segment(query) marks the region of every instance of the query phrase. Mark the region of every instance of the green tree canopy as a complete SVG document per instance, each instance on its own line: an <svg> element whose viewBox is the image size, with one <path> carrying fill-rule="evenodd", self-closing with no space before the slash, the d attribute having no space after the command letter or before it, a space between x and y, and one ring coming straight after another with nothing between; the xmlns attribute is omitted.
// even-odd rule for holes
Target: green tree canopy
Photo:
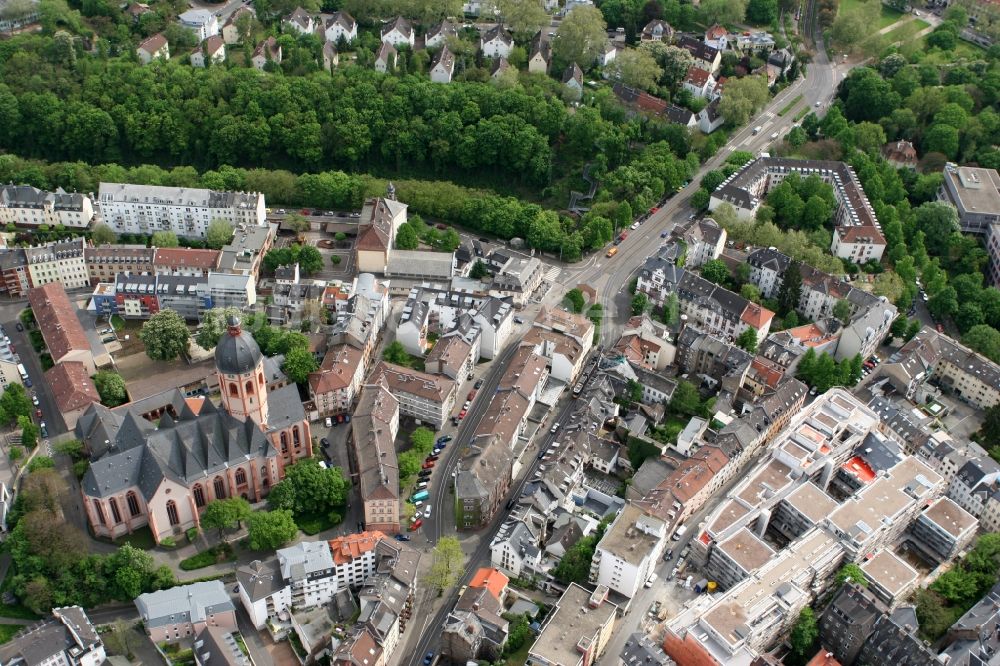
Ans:
<svg viewBox="0 0 1000 666"><path fill-rule="evenodd" d="M319 368L319 364L308 348L299 347L295 347L286 354L282 368L289 379L298 384L304 384L308 379L309 374L315 371Z"/></svg>
<svg viewBox="0 0 1000 666"><path fill-rule="evenodd" d="M93 380L101 399L101 403L108 407L114 407L128 402L128 395L125 382L121 375L110 371L103 370L96 373Z"/></svg>
<svg viewBox="0 0 1000 666"><path fill-rule="evenodd" d="M313 513L327 514L345 504L350 486L339 467L322 468L317 460L311 458L302 460L286 468L285 478L274 486L268 499L270 506L277 509L288 509L298 515Z"/></svg>
<svg viewBox="0 0 1000 666"><path fill-rule="evenodd" d="M251 515L252 509L248 501L239 496L225 499L217 499L208 503L203 511L201 518L201 525L208 529L218 529L220 541L222 539L224 530L237 527Z"/></svg>
<svg viewBox="0 0 1000 666"><path fill-rule="evenodd" d="M91 242L96 247L105 244L111 244L115 242L117 238L116 234L105 223L96 223L91 230Z"/></svg>
<svg viewBox="0 0 1000 666"><path fill-rule="evenodd" d="M461 544L456 537L447 536L441 538L435 546L432 552L432 564L427 580L428 586L441 592L446 589L453 586L459 579L464 571L465 561L465 556L461 548Z"/></svg>
<svg viewBox="0 0 1000 666"><path fill-rule="evenodd" d="M254 550L267 551L272 551L284 545L293 539L299 533L291 511L283 509L271 511L263 511L252 513L248 519L248 538L250 547Z"/></svg>
<svg viewBox="0 0 1000 666"><path fill-rule="evenodd" d="M2 395L0 395L0 422L9 425L17 422L18 418L22 416L30 418L32 411L32 403L24 386L18 383L10 383L4 390Z"/></svg>
<svg viewBox="0 0 1000 666"><path fill-rule="evenodd" d="M215 219L210 222L206 230L205 238L207 247L214 249L220 249L229 243L233 237L234 231L232 226L228 221L221 219Z"/></svg>
<svg viewBox="0 0 1000 666"><path fill-rule="evenodd" d="M190 334L184 320L176 311L167 309L159 312L146 321L140 331L139 336L145 347L147 355L153 360L170 361L184 354L188 349Z"/></svg>
<svg viewBox="0 0 1000 666"><path fill-rule="evenodd" d="M168 231L157 231L152 234L151 239L151 246L161 248L176 248L180 245L178 237L175 233Z"/></svg>
<svg viewBox="0 0 1000 666"><path fill-rule="evenodd" d="M717 259L713 259L703 264L700 269L701 277L718 285L725 285L731 280L731 274L729 269L724 261Z"/></svg>

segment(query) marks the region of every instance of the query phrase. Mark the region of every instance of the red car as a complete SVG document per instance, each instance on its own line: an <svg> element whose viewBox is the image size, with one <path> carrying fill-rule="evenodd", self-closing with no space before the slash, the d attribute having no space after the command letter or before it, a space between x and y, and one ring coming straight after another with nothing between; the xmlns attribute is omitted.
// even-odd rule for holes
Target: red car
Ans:
<svg viewBox="0 0 1000 666"><path fill-rule="evenodd" d="M422 465L422 469L430 469L434 467L435 465L435 461L425 461Z"/></svg>
<svg viewBox="0 0 1000 666"><path fill-rule="evenodd" d="M300 214L304 216L308 216L312 215L312 210L310 209L302 209L301 211L300 209Z"/></svg>
<svg viewBox="0 0 1000 666"><path fill-rule="evenodd" d="M649 211L650 214L653 214L659 211L659 207L653 206Z"/></svg>
<svg viewBox="0 0 1000 666"><path fill-rule="evenodd" d="M36 417L41 418L42 416L42 410L40 409L36 409L35 414Z"/></svg>
<svg viewBox="0 0 1000 666"><path fill-rule="evenodd" d="M467 399L468 401L472 401L475 397L478 391L474 390L470 390L468 394Z"/></svg>
<svg viewBox="0 0 1000 666"><path fill-rule="evenodd" d="M415 531L419 529L422 525L422 519L418 519L411 524L409 528L410 531Z"/></svg>
<svg viewBox="0 0 1000 666"><path fill-rule="evenodd" d="M466 416L467 412L464 408L459 414L459 418L462 419Z"/></svg>

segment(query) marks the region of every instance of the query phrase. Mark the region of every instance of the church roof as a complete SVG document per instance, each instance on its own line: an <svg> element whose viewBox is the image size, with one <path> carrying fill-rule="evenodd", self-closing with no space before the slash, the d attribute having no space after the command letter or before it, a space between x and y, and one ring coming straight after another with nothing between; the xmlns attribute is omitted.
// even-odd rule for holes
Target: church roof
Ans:
<svg viewBox="0 0 1000 666"><path fill-rule="evenodd" d="M259 347L251 335L241 329L240 322L236 316L230 316L228 323L228 329L219 340L215 352L215 360L217 368L221 373L231 375L248 373L255 369L261 360L262 355Z"/></svg>

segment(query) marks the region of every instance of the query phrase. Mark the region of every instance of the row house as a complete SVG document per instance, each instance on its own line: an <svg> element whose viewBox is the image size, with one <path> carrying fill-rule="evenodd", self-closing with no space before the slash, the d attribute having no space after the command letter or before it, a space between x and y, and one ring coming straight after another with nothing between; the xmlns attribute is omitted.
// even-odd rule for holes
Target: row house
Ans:
<svg viewBox="0 0 1000 666"><path fill-rule="evenodd" d="M94 205L90 196L78 193L67 193L61 187L51 192L25 185L6 185L0 188L0 224L5 226L11 224L20 227L37 227L44 224L50 227L61 226L71 229L86 229L90 224L94 216Z"/></svg>
<svg viewBox="0 0 1000 666"><path fill-rule="evenodd" d="M395 450L395 441L399 426L400 403L383 384L371 384L363 387L354 416L351 436L360 494L364 509L364 524L371 529L393 534L400 532L399 470Z"/></svg>
<svg viewBox="0 0 1000 666"><path fill-rule="evenodd" d="M103 316L118 315L127 319L147 319L164 309L173 309L188 321L199 321L206 310L217 308L233 308L244 311L256 303L256 292L254 282L250 276L232 275L212 272L206 277L186 275L168 275L119 273L113 283L99 283L91 294L96 312Z"/></svg>
<svg viewBox="0 0 1000 666"><path fill-rule="evenodd" d="M58 281L67 289L86 287L89 283L84 255L87 242L82 237L67 241L57 242L42 246L32 247L24 249L28 267L29 278L32 286L39 286Z"/></svg>
<svg viewBox="0 0 1000 666"><path fill-rule="evenodd" d="M235 229L244 226L265 226L266 210L263 193L213 191L206 189L111 183L101 182L99 188L98 204L101 220L117 233L133 233L151 234L157 231L170 231L181 237L204 239L208 225L215 219L225 220Z"/></svg>

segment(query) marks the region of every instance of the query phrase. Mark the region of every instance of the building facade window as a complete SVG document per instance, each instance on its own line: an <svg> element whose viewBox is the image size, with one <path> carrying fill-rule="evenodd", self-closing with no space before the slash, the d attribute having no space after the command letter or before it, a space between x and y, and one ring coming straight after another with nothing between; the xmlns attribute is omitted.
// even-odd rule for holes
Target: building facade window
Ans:
<svg viewBox="0 0 1000 666"><path fill-rule="evenodd" d="M193 493L195 501L197 507L201 507L205 505L204 490L200 484L196 484L193 489Z"/></svg>
<svg viewBox="0 0 1000 666"><path fill-rule="evenodd" d="M222 478L217 476L214 480L213 485L216 499L222 499L226 497L225 486Z"/></svg>
<svg viewBox="0 0 1000 666"><path fill-rule="evenodd" d="M109 501L109 503L113 520L115 524L121 523L122 521L121 515L118 507L116 499L112 498Z"/></svg>
<svg viewBox="0 0 1000 666"><path fill-rule="evenodd" d="M241 468L236 470L235 475L235 480L238 485L245 485L247 480L245 471Z"/></svg>
<svg viewBox="0 0 1000 666"><path fill-rule="evenodd" d="M169 522L171 526L179 525L180 522L175 502L173 500L167 501L166 508Z"/></svg>
<svg viewBox="0 0 1000 666"><path fill-rule="evenodd" d="M138 517L141 513L139 503L137 497L135 493L130 491L127 495L126 499L131 517Z"/></svg>

